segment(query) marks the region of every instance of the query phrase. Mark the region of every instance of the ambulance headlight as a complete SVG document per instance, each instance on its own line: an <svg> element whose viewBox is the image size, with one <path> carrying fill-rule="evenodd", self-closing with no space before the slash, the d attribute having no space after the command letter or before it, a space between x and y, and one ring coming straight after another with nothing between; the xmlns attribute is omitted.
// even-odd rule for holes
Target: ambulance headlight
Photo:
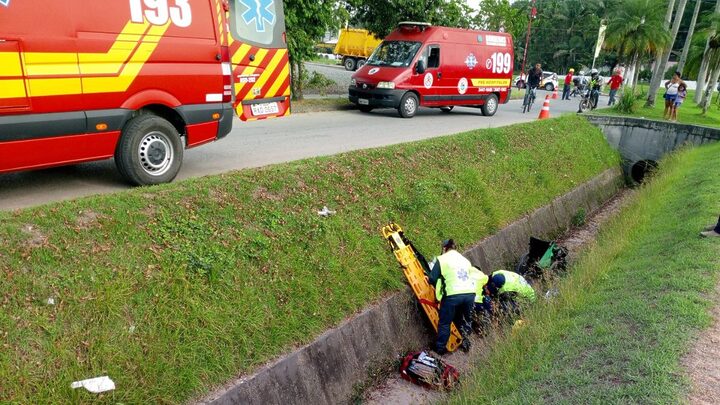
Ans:
<svg viewBox="0 0 720 405"><path fill-rule="evenodd" d="M377 86L377 88L384 89L395 89L395 83L393 82L379 82Z"/></svg>
<svg viewBox="0 0 720 405"><path fill-rule="evenodd" d="M352 78L351 81L350 86L352 87L356 87L357 83L356 79Z"/></svg>

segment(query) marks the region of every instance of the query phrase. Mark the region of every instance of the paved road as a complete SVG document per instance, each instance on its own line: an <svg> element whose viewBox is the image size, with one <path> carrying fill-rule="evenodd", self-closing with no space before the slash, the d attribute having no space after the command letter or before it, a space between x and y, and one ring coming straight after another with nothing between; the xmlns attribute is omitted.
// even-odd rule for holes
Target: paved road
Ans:
<svg viewBox="0 0 720 405"><path fill-rule="evenodd" d="M421 109L413 119L400 119L395 110L377 110L368 115L355 110L300 114L285 118L247 123L237 121L232 132L223 140L186 151L184 164L178 179L215 174L243 168L256 167L310 157L335 154L352 150L393 144L452 134L478 128L496 127L537 119L539 104L530 114L521 114L521 100L516 100L501 106L495 117L483 117L478 109L458 108L448 115L435 109ZM50 202L128 189L116 171L112 160L45 170L0 175L0 211L40 205ZM567 101L551 100L551 115L577 111L578 100ZM539 92L538 99L544 99L544 92ZM607 98L601 98L601 106L606 103Z"/></svg>

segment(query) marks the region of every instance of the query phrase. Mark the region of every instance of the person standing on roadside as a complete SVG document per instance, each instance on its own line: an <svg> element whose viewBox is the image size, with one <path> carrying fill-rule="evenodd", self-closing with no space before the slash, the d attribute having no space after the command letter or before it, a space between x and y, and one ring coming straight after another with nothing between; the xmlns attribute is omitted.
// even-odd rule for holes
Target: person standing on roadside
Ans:
<svg viewBox="0 0 720 405"><path fill-rule="evenodd" d="M665 85L666 91L664 96L665 100L664 119L668 119L672 118L672 113L676 99L677 98L680 85L682 85L686 88L687 87L681 79L681 73L677 70L673 75L672 79L666 82Z"/></svg>
<svg viewBox="0 0 720 405"><path fill-rule="evenodd" d="M573 82L574 68L570 68L565 78L563 92L561 100L570 100L571 87Z"/></svg>
<svg viewBox="0 0 720 405"><path fill-rule="evenodd" d="M617 92L619 88L623 83L623 79L621 75L619 70L616 70L609 81L610 88L608 106L614 105L616 101L615 98Z"/></svg>

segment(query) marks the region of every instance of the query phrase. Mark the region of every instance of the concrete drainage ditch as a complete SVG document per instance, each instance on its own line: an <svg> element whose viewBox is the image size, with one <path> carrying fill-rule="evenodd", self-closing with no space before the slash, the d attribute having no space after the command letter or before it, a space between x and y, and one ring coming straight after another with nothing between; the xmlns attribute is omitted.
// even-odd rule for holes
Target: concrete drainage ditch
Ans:
<svg viewBox="0 0 720 405"><path fill-rule="evenodd" d="M315 405L347 403L354 394L356 384L366 380L369 371L374 365L381 364L408 350L426 346L432 338L422 316L417 310L412 294L408 289L385 298L337 327L327 331L310 344L296 350L263 367L253 374L230 382L198 403L205 404L292 404L311 403ZM612 168L503 229L496 234L481 241L465 252L466 257L483 269L495 269L515 261L526 249L530 235L551 239L561 234L571 226L573 218L578 212L593 212L616 194L624 185L620 168Z"/></svg>

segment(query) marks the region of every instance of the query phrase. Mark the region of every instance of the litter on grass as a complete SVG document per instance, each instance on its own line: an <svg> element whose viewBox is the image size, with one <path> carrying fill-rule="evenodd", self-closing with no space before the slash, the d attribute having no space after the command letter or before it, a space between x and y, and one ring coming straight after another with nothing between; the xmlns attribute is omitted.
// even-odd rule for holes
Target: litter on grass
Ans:
<svg viewBox="0 0 720 405"><path fill-rule="evenodd" d="M47 305L51 305L49 306L55 305L55 301L53 297L49 297L46 302Z"/></svg>
<svg viewBox="0 0 720 405"><path fill-rule="evenodd" d="M76 381L71 384L71 389L83 388L92 393L96 393L96 394L105 392L110 391L115 389L115 383L107 376L103 376L94 378Z"/></svg>
<svg viewBox="0 0 720 405"><path fill-rule="evenodd" d="M322 216L323 217L328 217L328 216L336 214L336 211L332 210L329 210L327 206L324 206L322 210L318 211L318 215Z"/></svg>

